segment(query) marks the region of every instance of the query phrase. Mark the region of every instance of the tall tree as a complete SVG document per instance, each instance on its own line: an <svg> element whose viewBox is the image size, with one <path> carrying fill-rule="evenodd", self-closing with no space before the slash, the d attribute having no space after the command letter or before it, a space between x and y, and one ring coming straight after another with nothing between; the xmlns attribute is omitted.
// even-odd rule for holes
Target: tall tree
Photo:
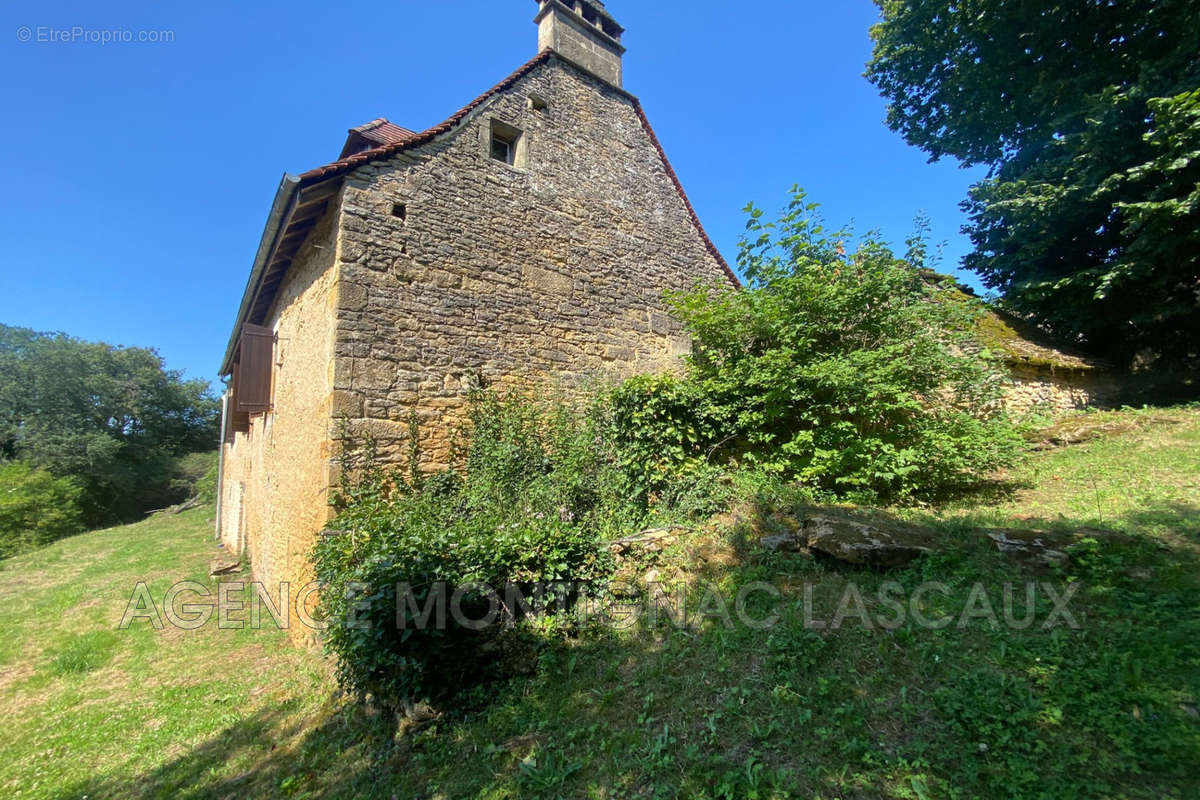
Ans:
<svg viewBox="0 0 1200 800"><path fill-rule="evenodd" d="M73 478L83 489L84 510L89 523L95 524L131 518L168 496L174 458L186 453L214 449L217 436L217 406L206 381L184 380L179 372L166 369L161 357L153 350L86 342L61 334L49 334L0 325L0 457L23 460L56 476Z"/></svg>
<svg viewBox="0 0 1200 800"><path fill-rule="evenodd" d="M936 159L946 156L992 167L986 179L972 187L964 204L975 249L964 261L1015 310L1030 316L1051 331L1128 366L1141 356L1195 371L1200 360L1200 172L1200 0L877 0L883 14L871 31L876 47L866 73L889 101L888 125Z"/></svg>

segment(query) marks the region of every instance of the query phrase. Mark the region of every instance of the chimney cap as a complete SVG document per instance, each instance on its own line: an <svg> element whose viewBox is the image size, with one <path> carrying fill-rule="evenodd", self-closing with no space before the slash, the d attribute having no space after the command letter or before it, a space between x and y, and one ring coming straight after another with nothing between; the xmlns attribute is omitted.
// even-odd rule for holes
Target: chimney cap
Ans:
<svg viewBox="0 0 1200 800"><path fill-rule="evenodd" d="M625 30L607 9L601 0L534 0L542 8L557 4L562 5L573 11L577 10L582 17L584 7L589 7L600 17L609 23L611 27L616 28L617 39Z"/></svg>

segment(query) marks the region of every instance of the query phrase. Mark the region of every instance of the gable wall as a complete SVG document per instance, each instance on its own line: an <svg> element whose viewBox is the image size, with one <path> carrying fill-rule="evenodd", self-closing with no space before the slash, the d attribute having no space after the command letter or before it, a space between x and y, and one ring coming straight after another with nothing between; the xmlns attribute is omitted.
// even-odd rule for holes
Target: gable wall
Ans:
<svg viewBox="0 0 1200 800"><path fill-rule="evenodd" d="M416 149L354 171L344 190L334 393L335 412L351 418L354 432L370 431L387 454L402 450L410 409L419 413L426 467L445 465L449 459L447 430L463 411L463 382L478 374L487 382L551 379L570 388L597 376L611 377L673 368L689 346L686 336L664 310L663 291L690 287L695 280L727 281L719 263L706 248L629 98L555 58L481 106L457 131ZM494 117L525 132L525 168L515 168L488 158L489 128ZM544 112L530 109L528 99L534 92L550 104ZM395 203L406 204L406 220L392 215Z"/></svg>

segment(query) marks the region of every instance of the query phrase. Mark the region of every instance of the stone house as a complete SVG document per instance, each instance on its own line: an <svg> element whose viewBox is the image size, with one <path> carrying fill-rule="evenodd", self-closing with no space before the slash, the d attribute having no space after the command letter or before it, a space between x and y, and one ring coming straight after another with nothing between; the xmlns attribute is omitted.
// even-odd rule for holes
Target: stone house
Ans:
<svg viewBox="0 0 1200 800"><path fill-rule="evenodd" d="M1111 405L1120 395L1120 388L1110 365L1078 355L1061 343L1052 340L1034 326L1023 320L997 310L987 310L976 325L979 341L995 354L1008 370L1009 382L1004 391L1004 403L1008 410L1019 415L1034 412L1054 416L1077 409Z"/></svg>
<svg viewBox="0 0 1200 800"><path fill-rule="evenodd" d="M538 55L443 122L419 133L380 118L351 129L337 160L296 176L285 175L273 201L220 371L230 381L222 399L222 439L216 532L227 549L250 560L254 577L275 591L286 581L293 593L310 579L309 551L329 519L340 437L371 434L386 459L407 451L411 415L417 415L425 468L448 464L451 432L465 405L465 384L477 376L488 382L552 380L560 385L673 368L691 344L664 307L663 292L703 281L739 281L704 232L637 99L622 88L622 28L598 0L537 0ZM1057 410L1095 403L1105 387L1094 365L1018 333L993 314L980 334L1014 372L1009 407Z"/></svg>
<svg viewBox="0 0 1200 800"><path fill-rule="evenodd" d="M328 493L335 480L334 458L341 430L371 434L386 456L406 446L411 414L419 416L423 456L431 467L449 459L448 427L464 405L464 380L477 375L490 383L520 377L568 382L671 368L690 347L686 336L664 310L663 291L737 278L706 235L636 98L622 88L622 27L597 0L538 0L538 55L440 124L417 133L380 118L352 129L337 160L297 176L285 175L273 201L220 372L230 380L224 399L217 534L228 550L249 557L255 579L274 587L286 580L294 590L310 578L309 549L329 518Z"/></svg>
<svg viewBox="0 0 1200 800"><path fill-rule="evenodd" d="M987 350L1003 367L1007 374L1002 390L1002 403L1005 410L1019 417L1033 413L1053 416L1088 407L1102 407L1110 404L1120 396L1120 389L1110 366L1072 351L1068 345L1053 339L1034 325L992 304L983 306L975 324L974 336L979 347ZM949 297L958 302L981 303L975 290L957 283ZM944 283L954 278L928 270L924 277L932 283Z"/></svg>

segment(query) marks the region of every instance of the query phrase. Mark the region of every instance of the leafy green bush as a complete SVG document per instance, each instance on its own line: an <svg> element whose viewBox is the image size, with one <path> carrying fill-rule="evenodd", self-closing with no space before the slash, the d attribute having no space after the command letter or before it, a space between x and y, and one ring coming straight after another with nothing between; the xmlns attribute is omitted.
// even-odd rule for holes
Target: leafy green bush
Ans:
<svg viewBox="0 0 1200 800"><path fill-rule="evenodd" d="M81 489L69 479L56 479L49 473L18 461L0 462L0 557L6 557L84 531L80 506Z"/></svg>
<svg viewBox="0 0 1200 800"><path fill-rule="evenodd" d="M763 223L762 211L752 206L738 261L749 283L744 290L704 285L670 298L695 339L687 378L644 380L617 393L637 398L617 416L654 475L700 460L732 459L834 495L853 498L898 497L957 489L1014 460L1021 446L1017 432L998 409L1004 374L974 339L974 320L982 308L925 268L925 246L919 236L911 240L906 258L897 258L880 240L868 235L852 253L845 248L846 233L826 234L802 191L794 187L792 201L775 223Z"/></svg>
<svg viewBox="0 0 1200 800"><path fill-rule="evenodd" d="M391 707L452 694L494 667L496 642L522 619L522 609L508 604L503 592L511 585L530 598L536 584L557 581L600 588L613 566L605 542L639 523L645 511L620 492L621 480L599 414L559 405L543 408L519 398L504 400L484 390L472 397L464 471L422 477L409 470L381 468L369 440L344 457L336 535L321 538L314 551L316 573L323 586L319 612L327 623L325 646L339 657L339 680L346 689ZM450 598L459 589L463 614L472 621L485 617L490 601L482 586L494 588L505 602L495 623L478 630L447 615L443 626L411 624L432 597ZM408 625L397 625L398 593L401 607L414 603ZM531 609L554 610L556 597L552 593Z"/></svg>
<svg viewBox="0 0 1200 800"><path fill-rule="evenodd" d="M607 422L611 427L622 478L627 482L626 490L636 497L645 498L650 504L666 495L680 491L693 475L703 471L709 464L708 457L728 425L728 411L716 405L699 384L683 380L670 374L635 376L612 388L604 398Z"/></svg>

